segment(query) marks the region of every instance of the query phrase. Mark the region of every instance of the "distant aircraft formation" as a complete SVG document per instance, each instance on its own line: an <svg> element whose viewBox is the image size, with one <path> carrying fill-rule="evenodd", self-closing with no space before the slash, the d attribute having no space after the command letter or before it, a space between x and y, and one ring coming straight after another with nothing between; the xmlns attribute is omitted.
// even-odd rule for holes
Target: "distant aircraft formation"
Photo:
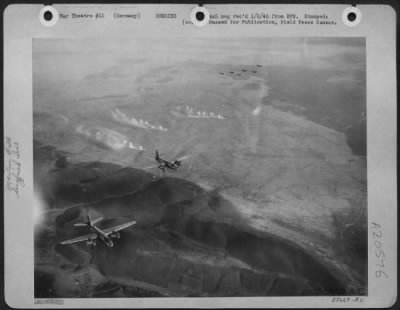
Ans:
<svg viewBox="0 0 400 310"><path fill-rule="evenodd" d="M87 227L91 233L84 235L80 236L72 239L70 239L60 242L61 245L72 244L82 242L86 242L87 245L95 246L98 239L104 243L108 247L113 247L114 245L112 238L119 239L120 237L120 233L119 231L127 228L135 224L137 221L132 221L119 225L105 229L101 229L94 224L99 223L104 217L95 218L93 221L88 213L88 219L86 223L75 223L74 226L77 227Z"/></svg>
<svg viewBox="0 0 400 310"><path fill-rule="evenodd" d="M241 76L242 74L243 73L250 72L255 74L259 71L255 69L254 70L242 69L239 71L241 72L229 71L229 74L235 74L237 76ZM256 64L256 68L260 68L263 66L260 64ZM225 75L225 72L219 72L220 75Z"/></svg>

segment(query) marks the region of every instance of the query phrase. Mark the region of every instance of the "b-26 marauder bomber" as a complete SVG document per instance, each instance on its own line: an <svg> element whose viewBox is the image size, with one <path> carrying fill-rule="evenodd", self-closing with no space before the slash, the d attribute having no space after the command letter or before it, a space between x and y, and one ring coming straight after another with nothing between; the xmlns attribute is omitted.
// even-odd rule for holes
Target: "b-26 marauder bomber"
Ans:
<svg viewBox="0 0 400 310"><path fill-rule="evenodd" d="M119 231L127 228L135 224L137 221L132 221L119 225L105 229L101 229L94 224L99 223L104 217L100 217L93 220L91 218L89 214L87 223L75 223L74 226L77 227L88 227L91 232L90 234L84 235L71 239L60 242L61 245L71 244L86 241L86 244L95 246L98 238L108 247L113 247L114 245L112 238L120 239L120 235Z"/></svg>
<svg viewBox="0 0 400 310"><path fill-rule="evenodd" d="M189 157L191 155L186 155L177 159L173 161L165 160L167 159L162 158L158 151L159 150L156 150L155 155L155 159L158 164L153 166L147 167L144 169L149 169L157 167L158 168L165 174L166 169L175 170L177 170L181 165L183 160Z"/></svg>

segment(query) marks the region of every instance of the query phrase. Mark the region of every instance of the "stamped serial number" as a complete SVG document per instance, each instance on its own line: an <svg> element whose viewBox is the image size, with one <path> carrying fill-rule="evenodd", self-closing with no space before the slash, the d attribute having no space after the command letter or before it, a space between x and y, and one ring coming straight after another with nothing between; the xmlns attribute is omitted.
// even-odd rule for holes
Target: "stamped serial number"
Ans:
<svg viewBox="0 0 400 310"><path fill-rule="evenodd" d="M332 302L346 303L347 302L354 302L363 303L365 301L364 297L359 297L355 296L357 297L333 297Z"/></svg>
<svg viewBox="0 0 400 310"><path fill-rule="evenodd" d="M374 250L375 258L374 256L375 262L375 277L378 278L388 278L388 276L386 272L385 271L385 257L386 257L385 253L383 249L383 234L381 225L374 222L372 222L371 232L372 234L372 239Z"/></svg>

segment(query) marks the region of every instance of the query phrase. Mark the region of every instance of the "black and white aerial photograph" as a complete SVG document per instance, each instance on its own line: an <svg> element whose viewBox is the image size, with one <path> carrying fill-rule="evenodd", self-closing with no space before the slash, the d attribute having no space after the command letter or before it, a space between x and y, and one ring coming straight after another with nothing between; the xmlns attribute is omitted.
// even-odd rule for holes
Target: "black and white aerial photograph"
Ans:
<svg viewBox="0 0 400 310"><path fill-rule="evenodd" d="M368 294L366 99L366 41L360 37L273 37L197 38L166 37L157 39L140 38L78 39L34 38L32 42L34 203L34 298L227 297L304 296L359 296Z"/></svg>

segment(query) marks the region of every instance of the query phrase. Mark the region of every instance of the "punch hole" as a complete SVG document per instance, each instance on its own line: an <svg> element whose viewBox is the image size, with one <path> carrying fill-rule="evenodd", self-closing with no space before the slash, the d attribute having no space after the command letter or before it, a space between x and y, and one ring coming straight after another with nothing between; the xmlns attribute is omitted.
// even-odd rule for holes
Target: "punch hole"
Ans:
<svg viewBox="0 0 400 310"><path fill-rule="evenodd" d="M54 7L47 5L49 6L45 6L40 10L39 15L39 19L42 25L46 26L47 27L51 27L55 25L58 21L59 17L59 15L57 11Z"/></svg>
<svg viewBox="0 0 400 310"><path fill-rule="evenodd" d="M356 20L357 16L354 12L350 12L349 14L348 12L347 18L349 22L354 22Z"/></svg>
<svg viewBox="0 0 400 310"><path fill-rule="evenodd" d="M343 11L342 18L343 22L346 26L353 27L359 24L361 20L362 15L360 10L357 7L353 6L352 7L348 7Z"/></svg>
<svg viewBox="0 0 400 310"><path fill-rule="evenodd" d="M201 5L200 5L196 7L191 11L190 18L193 24L200 27L204 26L207 24L208 24L210 18L210 14L206 8Z"/></svg>
<svg viewBox="0 0 400 310"><path fill-rule="evenodd" d="M204 20L205 16L203 12L197 12L196 15L197 22L198 21L200 22Z"/></svg>
<svg viewBox="0 0 400 310"><path fill-rule="evenodd" d="M49 11L45 11L43 17L44 15L44 19L49 22L52 20L53 16L53 14Z"/></svg>

